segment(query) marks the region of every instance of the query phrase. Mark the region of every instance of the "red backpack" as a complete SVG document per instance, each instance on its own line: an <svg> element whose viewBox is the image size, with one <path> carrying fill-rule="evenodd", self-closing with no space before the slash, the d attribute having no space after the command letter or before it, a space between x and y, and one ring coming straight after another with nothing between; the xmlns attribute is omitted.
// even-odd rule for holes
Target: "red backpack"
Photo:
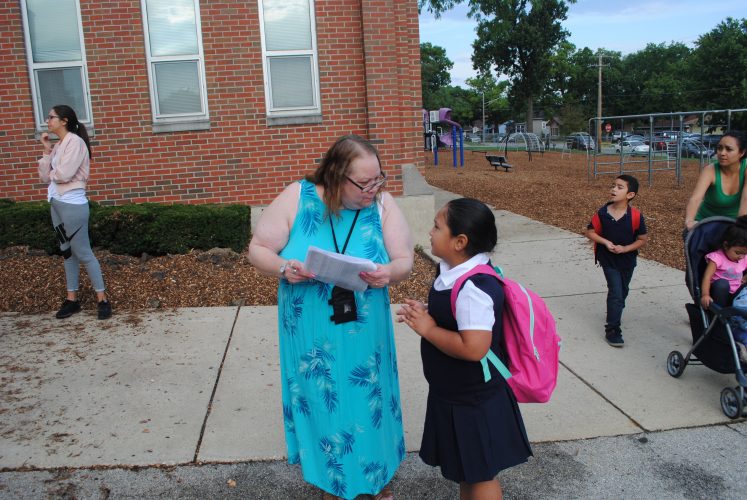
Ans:
<svg viewBox="0 0 747 500"><path fill-rule="evenodd" d="M508 368L491 349L481 361L486 383L491 377L487 362L492 364L507 381L518 401L523 403L536 402L548 402L557 383L561 339L557 334L555 320L544 302L538 295L515 281L501 277L491 265L483 264L476 266L458 278L451 291L451 303L452 313L456 316L456 300L459 292L467 279L475 274L487 274L495 277L503 286L505 297L502 322L506 352L508 356Z"/></svg>
<svg viewBox="0 0 747 500"><path fill-rule="evenodd" d="M632 206L629 206L630 210L632 229L634 236L640 226L641 216L641 212L636 208ZM591 223L594 230L598 235L602 236L602 226L599 210L592 216ZM596 263L596 254L597 256L596 247L597 243L593 241L593 246L595 258Z"/></svg>

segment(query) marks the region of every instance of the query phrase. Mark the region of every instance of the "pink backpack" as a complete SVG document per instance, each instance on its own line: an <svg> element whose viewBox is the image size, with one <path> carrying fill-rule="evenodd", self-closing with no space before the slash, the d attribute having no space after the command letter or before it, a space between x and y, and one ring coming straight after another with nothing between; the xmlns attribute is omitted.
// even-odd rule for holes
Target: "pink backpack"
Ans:
<svg viewBox="0 0 747 500"><path fill-rule="evenodd" d="M487 274L493 276L503 284L505 300L503 311L503 330L506 350L509 360L507 368L491 349L481 361L486 383L491 377L487 362L492 363L499 372L507 381L518 401L524 403L538 402L543 403L549 401L557 382L559 363L559 353L561 340L557 334L555 321L543 300L535 293L513 280L502 278L491 265L483 264L476 266L459 277L452 288L451 297L452 314L456 315L456 299L465 281L470 277L477 274Z"/></svg>

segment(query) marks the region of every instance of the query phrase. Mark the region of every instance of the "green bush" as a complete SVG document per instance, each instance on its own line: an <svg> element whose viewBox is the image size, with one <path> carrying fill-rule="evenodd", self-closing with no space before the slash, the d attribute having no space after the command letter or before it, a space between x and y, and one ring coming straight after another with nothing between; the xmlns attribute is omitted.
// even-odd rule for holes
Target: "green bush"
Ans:
<svg viewBox="0 0 747 500"><path fill-rule="evenodd" d="M115 206L102 206L92 202L90 215L89 232L93 246L106 248L114 253L140 255L144 252L153 255L185 253L192 249L209 249L215 247L230 248L238 252L243 251L250 239L250 207L242 205L165 205L150 203ZM57 243L52 229L49 204L45 202L7 202L0 199L0 248L15 245L26 245L53 253L57 250Z"/></svg>
<svg viewBox="0 0 747 500"><path fill-rule="evenodd" d="M52 227L49 202L28 202L18 203L8 200L1 200L0 205L0 247L4 248L9 246L26 245L32 248L42 249L51 254L58 250L58 243Z"/></svg>

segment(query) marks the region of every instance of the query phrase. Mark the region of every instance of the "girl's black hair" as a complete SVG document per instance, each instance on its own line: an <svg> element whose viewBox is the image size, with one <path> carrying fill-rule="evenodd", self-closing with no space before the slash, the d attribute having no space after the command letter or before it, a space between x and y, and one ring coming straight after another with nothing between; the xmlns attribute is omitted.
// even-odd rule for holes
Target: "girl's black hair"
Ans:
<svg viewBox="0 0 747 500"><path fill-rule="evenodd" d="M736 221L725 230L723 238L723 245L724 249L736 246L747 247L747 215L744 215L737 218Z"/></svg>
<svg viewBox="0 0 747 500"><path fill-rule="evenodd" d="M459 198L446 203L446 223L452 236L463 234L467 237L468 241L465 251L470 257L485 252L492 252L497 243L497 230L493 213L485 204L478 200L470 198Z"/></svg>
<svg viewBox="0 0 747 500"><path fill-rule="evenodd" d="M67 130L81 137L85 143L89 153L89 157L92 156L90 141L87 131L83 123L79 122L76 113L70 106L64 105L56 105L51 108L55 111L60 120L66 120L65 125Z"/></svg>

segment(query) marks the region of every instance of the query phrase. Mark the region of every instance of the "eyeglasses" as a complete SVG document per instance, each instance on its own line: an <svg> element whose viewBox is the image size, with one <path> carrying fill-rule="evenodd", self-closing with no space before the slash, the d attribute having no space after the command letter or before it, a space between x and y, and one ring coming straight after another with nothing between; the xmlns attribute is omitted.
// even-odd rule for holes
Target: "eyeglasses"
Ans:
<svg viewBox="0 0 747 500"><path fill-rule="evenodd" d="M48 121L57 118L55 119L59 119L59 116L53 115L49 115L46 117L46 121Z"/></svg>
<svg viewBox="0 0 747 500"><path fill-rule="evenodd" d="M375 179L364 186L362 186L347 176L345 176L351 183L361 190L362 193L368 193L374 190L382 187L386 182L386 176L382 171L379 176Z"/></svg>

